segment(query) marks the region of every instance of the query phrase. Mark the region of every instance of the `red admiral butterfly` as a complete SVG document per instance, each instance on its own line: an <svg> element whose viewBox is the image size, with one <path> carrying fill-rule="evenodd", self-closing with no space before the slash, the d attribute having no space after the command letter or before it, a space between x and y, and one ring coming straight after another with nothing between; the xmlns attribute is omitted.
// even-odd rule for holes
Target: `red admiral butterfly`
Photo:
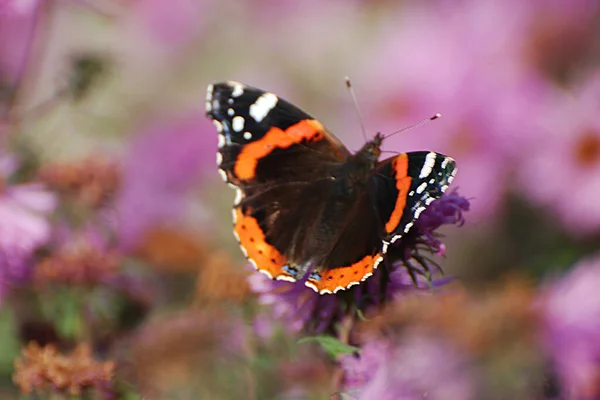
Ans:
<svg viewBox="0 0 600 400"><path fill-rule="evenodd" d="M309 274L305 284L319 293L332 293L349 288L367 279L384 259L389 246L408 232L425 208L444 193L456 174L456 165L452 158L433 152L408 152L378 162L383 136L379 133L354 155L319 122L295 106L271 93L231 81L208 86L205 110L219 131L217 161L221 177L237 191L233 210L234 232L244 254L257 269L271 278L293 282Z"/></svg>

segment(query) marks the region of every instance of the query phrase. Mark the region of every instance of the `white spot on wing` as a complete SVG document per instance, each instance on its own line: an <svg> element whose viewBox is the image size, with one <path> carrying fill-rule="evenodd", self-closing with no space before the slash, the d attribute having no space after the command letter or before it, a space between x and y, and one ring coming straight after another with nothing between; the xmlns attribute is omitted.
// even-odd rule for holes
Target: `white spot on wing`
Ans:
<svg viewBox="0 0 600 400"><path fill-rule="evenodd" d="M310 288L316 292L318 292L318 290L316 286L317 285L315 285L311 282L310 281L306 281L305 283L305 287L306 286Z"/></svg>
<svg viewBox="0 0 600 400"><path fill-rule="evenodd" d="M423 192L426 188L428 183L424 182L416 189L416 193L419 194L423 193Z"/></svg>
<svg viewBox="0 0 600 400"><path fill-rule="evenodd" d="M233 85L232 97L238 97L242 95L244 91L244 85L238 82L230 82L230 85L233 84L232 87Z"/></svg>
<svg viewBox="0 0 600 400"><path fill-rule="evenodd" d="M383 254L387 253L387 248L388 250L389 243L385 241L383 241L382 252Z"/></svg>
<svg viewBox="0 0 600 400"><path fill-rule="evenodd" d="M375 261L373 266L373 270L375 270L381 262L383 259L382 255L381 257L380 255Z"/></svg>
<svg viewBox="0 0 600 400"><path fill-rule="evenodd" d="M281 281L296 282L296 279L288 275L280 275L275 278L275 279Z"/></svg>
<svg viewBox="0 0 600 400"><path fill-rule="evenodd" d="M273 277L268 271L260 269L259 270L257 266L256 268L256 264L253 260L249 259L249 260L255 267L259 272L264 274L271 279L273 279Z"/></svg>
<svg viewBox="0 0 600 400"><path fill-rule="evenodd" d="M229 116L233 116L235 113L233 109L234 108L229 108L227 112Z"/></svg>
<svg viewBox="0 0 600 400"><path fill-rule="evenodd" d="M223 180L223 181L227 182L228 180L228 179L227 175L225 171L221 169L218 169L218 172L219 174Z"/></svg>
<svg viewBox="0 0 600 400"><path fill-rule="evenodd" d="M436 153L432 152L429 152L426 156L424 164L420 172L419 177L421 179L427 177L431 172L435 164L436 157Z"/></svg>
<svg viewBox="0 0 600 400"><path fill-rule="evenodd" d="M219 121L215 120L213 120L213 123L216 128L217 129L219 133L223 131L223 126Z"/></svg>
<svg viewBox="0 0 600 400"><path fill-rule="evenodd" d="M242 200L244 196L244 195L241 189L237 189L236 192L236 196L234 201L234 205L237 206Z"/></svg>
<svg viewBox="0 0 600 400"><path fill-rule="evenodd" d="M225 136L221 134L219 134L218 137L218 147L221 148L225 145L226 141Z"/></svg>
<svg viewBox="0 0 600 400"><path fill-rule="evenodd" d="M445 157L441 164L441 168L444 169L445 169L449 162L450 162L451 158L447 157Z"/></svg>
<svg viewBox="0 0 600 400"><path fill-rule="evenodd" d="M277 96L272 93L264 93L250 107L250 114L257 122L261 122L266 116L273 107L277 104L278 100Z"/></svg>
<svg viewBox="0 0 600 400"><path fill-rule="evenodd" d="M243 130L244 128L244 118L241 116L237 116L233 118L232 122L232 126L234 130L234 131L239 132Z"/></svg>
<svg viewBox="0 0 600 400"><path fill-rule="evenodd" d="M368 278L373 275L372 273L368 273L366 274L362 277L361 282L366 280Z"/></svg>
<svg viewBox="0 0 600 400"><path fill-rule="evenodd" d="M208 102L212 100L213 95L214 85L213 84L209 84L207 88L206 101Z"/></svg>
<svg viewBox="0 0 600 400"><path fill-rule="evenodd" d="M244 132L243 137L247 140L251 140L252 138L252 134L249 132Z"/></svg>
<svg viewBox="0 0 600 400"><path fill-rule="evenodd" d="M217 152L216 155L216 162L219 167L223 161L223 157L221 153L219 152Z"/></svg>
<svg viewBox="0 0 600 400"><path fill-rule="evenodd" d="M205 103L206 113L211 112L212 108L212 105L210 101L206 101Z"/></svg>

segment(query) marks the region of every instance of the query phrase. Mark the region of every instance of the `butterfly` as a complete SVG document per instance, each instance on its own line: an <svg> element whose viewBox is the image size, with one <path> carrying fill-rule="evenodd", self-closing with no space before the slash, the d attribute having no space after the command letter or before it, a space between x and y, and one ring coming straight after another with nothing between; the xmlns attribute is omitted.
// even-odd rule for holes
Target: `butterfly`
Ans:
<svg viewBox="0 0 600 400"><path fill-rule="evenodd" d="M450 157L431 151L408 152L379 161L384 136L377 134L355 153L350 152L339 140L318 121L297 107L272 93L232 81L208 85L206 101L206 112L218 131L217 165L223 180L236 190L233 212L233 230L242 251L256 269L273 279L293 282L303 280L307 286L321 294L335 293L359 284L371 276L385 259L389 248L409 231L424 210L447 190L457 171L455 161Z"/></svg>

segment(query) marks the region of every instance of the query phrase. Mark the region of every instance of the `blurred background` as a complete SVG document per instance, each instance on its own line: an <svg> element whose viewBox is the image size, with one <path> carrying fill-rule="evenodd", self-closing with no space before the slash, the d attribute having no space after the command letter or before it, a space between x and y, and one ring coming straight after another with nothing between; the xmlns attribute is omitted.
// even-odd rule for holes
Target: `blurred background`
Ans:
<svg viewBox="0 0 600 400"><path fill-rule="evenodd" d="M489 308L473 310L475 304L487 304L502 315L497 321L514 325L519 338L541 334L550 349L525 360L515 349L522 339L499 343L500 331L485 337L486 355L458 346L470 362L488 357L486 377L467 384L469 390L428 391L430 398L600 398L600 338L600 299L594 285L600 283L600 3L592 0L534 0L530 1L446 0L419 1L363 0L297 1L285 0L0 0L0 398L313 399L329 399L340 366L317 346L296 344L301 335L272 313L279 300L256 289L251 273L231 233L232 192L218 177L215 162L218 135L204 113L205 87L214 81L235 80L276 93L315 116L354 151L364 143L358 116L343 79L351 77L368 135L395 131L439 112L440 120L390 138L383 144L386 151L434 150L455 158L459 169L453 186L471 202L464 226L443 228L446 251L440 263L465 297L438 313L471 320L463 329L481 333ZM420 360L443 357L420 342L409 346ZM349 398L385 398L371 388ZM536 371L533 386L524 383L520 370ZM514 356L495 358L509 346ZM399 351L413 339L403 338L397 346ZM511 314L522 309L533 310L531 315ZM536 320L550 321L529 327Z"/></svg>

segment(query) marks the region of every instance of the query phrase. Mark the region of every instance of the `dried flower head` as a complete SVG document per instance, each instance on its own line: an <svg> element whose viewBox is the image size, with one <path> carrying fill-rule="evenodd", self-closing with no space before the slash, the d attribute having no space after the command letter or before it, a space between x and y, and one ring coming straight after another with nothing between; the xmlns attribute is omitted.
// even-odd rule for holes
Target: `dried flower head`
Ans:
<svg viewBox="0 0 600 400"><path fill-rule="evenodd" d="M469 293L457 287L450 291L431 297L412 297L390 305L384 312L361 326L361 330L367 337L375 333L386 335L391 332L399 332L407 328L443 335L459 345L461 349L476 355L494 350L493 345L500 349L505 345L526 347L533 346L535 339L536 325L538 321L534 306L534 290L528 282L514 276L498 289L478 294Z"/></svg>
<svg viewBox="0 0 600 400"><path fill-rule="evenodd" d="M88 207L95 208L100 207L110 202L119 187L120 181L120 171L117 165L113 162L97 157L90 157L83 160L74 162L50 164L43 167L40 173L41 180L45 182L52 188L56 190L64 196Z"/></svg>
<svg viewBox="0 0 600 400"><path fill-rule="evenodd" d="M74 246L69 246L58 250L53 254L41 260L36 266L34 272L34 282L39 285L45 285L53 283L83 286L93 286L110 282L120 273L121 267L121 256L117 251L98 248L85 243L81 243Z"/></svg>
<svg viewBox="0 0 600 400"><path fill-rule="evenodd" d="M217 251L207 257L203 263L197 280L196 291L197 300L201 303L231 301L239 303L243 301L249 294L249 286L247 280L248 272L239 270L233 263L231 257L224 251Z"/></svg>
<svg viewBox="0 0 600 400"><path fill-rule="evenodd" d="M500 288L474 294L455 288L433 296L416 296L389 305L382 314L361 325L354 339L360 341L362 349L357 355L342 358L346 389L360 399L383 398L397 398L416 399L425 397L433 399L518 398L537 398L543 392L546 381L545 371L546 363L537 335L539 331L537 310L535 306L535 292L529 283L513 276Z"/></svg>
<svg viewBox="0 0 600 400"><path fill-rule="evenodd" d="M85 344L80 344L70 353L65 355L58 352L57 348L53 345L39 346L36 342L31 342L24 348L20 357L15 360L15 373L12 379L23 393L62 393L77 396L88 390L95 390L102 398L109 399L115 398L113 388L113 378L116 364L112 361L99 362L94 359L90 347Z"/></svg>
<svg viewBox="0 0 600 400"><path fill-rule="evenodd" d="M137 388L139 392L150 398L173 398L174 389L180 394L190 391L181 398L211 398L228 390L246 390L246 382L239 381L230 388L224 388L221 381L215 377L215 360L222 366L226 365L230 367L227 374L233 381L239 366L240 357L244 352L246 338L242 321L228 314L222 309L211 308L200 311L191 309L165 316L149 321L137 331L125 345L130 356L123 372ZM237 397L230 398L242 398L239 392ZM244 361L243 369L247 366Z"/></svg>

